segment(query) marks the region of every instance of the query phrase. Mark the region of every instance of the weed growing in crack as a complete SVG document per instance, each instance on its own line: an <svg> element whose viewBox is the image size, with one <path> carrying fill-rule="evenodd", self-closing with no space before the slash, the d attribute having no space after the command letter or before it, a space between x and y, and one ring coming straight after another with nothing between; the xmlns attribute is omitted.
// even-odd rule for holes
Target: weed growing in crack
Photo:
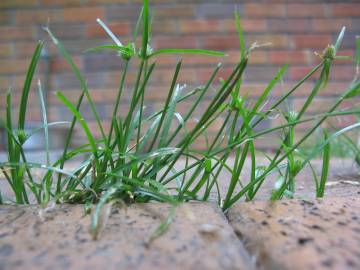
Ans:
<svg viewBox="0 0 360 270"><path fill-rule="evenodd" d="M210 57L223 57L224 53L210 50L166 48L156 50L151 45L151 24L148 1L144 0L143 7L134 31L134 39L124 45L101 19L96 20L115 44L91 48L87 53L95 53L101 50L113 50L124 64L114 105L109 131L105 130L85 79L65 48L47 26L45 30L78 79L82 92L74 105L62 91L56 91L56 97L74 114L71 122L48 122L40 82L38 86L43 123L40 128L30 133L24 132L28 98L36 67L44 42L40 41L37 46L27 73L21 99L17 126L13 127L12 104L12 93L8 91L5 125L7 140L8 161L0 163L0 168L14 194L13 202L19 204L31 204L31 198L45 207L50 201L72 203L97 203L93 220L94 232L104 203L124 203L156 201L172 203L175 207L180 202L195 200L208 200L215 194L218 203L224 211L241 199L251 200L255 198L259 190L270 174L278 173L279 177L270 199L280 199L284 196L293 197L296 189L296 176L313 158L322 153L324 162L321 179L315 179L317 196L323 196L329 165L330 155L329 142L360 125L356 124L332 133L324 131L324 141L307 155L299 155L298 150L329 117L360 114L359 109L337 110L344 100L351 100L360 93L360 81L356 78L336 101L327 112L313 116L305 116L316 97L326 87L333 62L342 57L337 55L345 30L341 31L335 44L327 47L319 56L322 61L270 106L268 101L273 89L282 79L287 69L287 65L282 66L255 102L250 100L242 90L243 77L252 51L262 45L254 44L247 49L239 17L235 11L236 26L239 34L240 52L241 57L229 76L217 83L217 78L221 65L217 65L206 83L185 93L178 79L182 65L181 60L176 64L165 100L161 110L149 116L144 115L145 94L156 65L154 57L164 54L201 54ZM68 123L69 128L62 156L51 165L49 157L48 127ZM36 164L28 161L22 146L33 133L45 131L46 164ZM282 111L281 107L304 83L319 74L310 94L299 111ZM119 109L122 105L123 93L128 76L129 65L136 57L139 61L136 78L133 88L128 110L125 116L120 116ZM278 147L273 155L267 155L257 149L256 142L264 136L281 133ZM98 139L91 131L80 109L85 102L89 105L101 135ZM86 136L87 142L70 150L70 144L76 124L80 127ZM280 111L286 121L276 126L259 130L260 124ZM212 141L207 138L208 127L221 118L221 125ZM84 154L89 157L73 170L65 169L67 163ZM296 126L310 122L310 127L303 136L296 137ZM246 183L243 175L246 159L249 155L251 163L250 178ZM185 101L191 101L188 111L183 115L177 112L177 105ZM230 180L223 193L224 185L219 178L222 172L230 172ZM206 150L197 150L196 141L203 136L207 139ZM190 129L188 124L200 107L203 112L194 126ZM43 169L46 173L39 179L34 178L33 168ZM217 89L207 106L204 101L211 89ZM160 235L170 222L166 221L153 235ZM141 44L137 47L136 38L141 31ZM265 156L268 161L264 166L258 159ZM8 203L9 199L3 198L0 192L0 203Z"/></svg>

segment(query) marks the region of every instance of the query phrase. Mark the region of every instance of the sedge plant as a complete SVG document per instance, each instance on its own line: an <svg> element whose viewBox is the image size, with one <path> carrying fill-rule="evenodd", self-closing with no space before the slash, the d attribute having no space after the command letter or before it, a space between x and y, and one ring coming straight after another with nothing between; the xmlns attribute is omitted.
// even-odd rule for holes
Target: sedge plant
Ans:
<svg viewBox="0 0 360 270"><path fill-rule="evenodd" d="M273 89L282 80L288 65L281 67L256 100L250 100L242 87L243 79L252 51L264 45L255 43L247 48L238 13L235 11L235 21L239 36L240 58L227 77L218 81L218 76L221 64L217 65L205 84L186 91L179 80L182 64L181 59L175 66L162 108L149 116L144 113L145 95L149 88L149 82L157 65L154 59L161 54L200 54L206 57L225 57L224 53L210 50L169 48L156 49L151 46L151 21L148 1L144 0L138 21L135 27L133 39L125 45L101 19L96 20L114 43L89 49L86 53L96 53L102 50L112 50L123 64L115 100L109 129L105 130L85 78L62 43L48 27L43 28L71 68L79 83L82 92L74 105L61 89L55 94L73 115L71 122L48 122L41 84L37 84L42 124L39 128L30 132L25 132L26 110L36 68L44 42L40 41L37 46L27 73L22 94L16 126L12 114L12 93L8 92L5 124L8 160L0 163L0 168L14 194L14 198L5 198L0 194L0 202L23 204L37 203L46 206L49 202L95 204L93 211L92 230L96 237L99 226L99 216L104 205L108 203L126 203L155 201L171 203L174 207L179 203L192 200L209 200L215 193L218 204L225 211L241 199L253 200L270 174L277 173L282 177L271 194L271 199L280 199L285 195L293 197L296 190L296 175L315 157L322 152L324 157L323 174L317 184L317 196L322 196L329 165L329 142L357 125L330 134L325 131L324 142L311 153L300 158L297 151L308 139L330 117L358 114L357 109L339 110L339 105L345 100L351 100L360 93L360 80L354 80L327 112L313 116L305 115L320 91L325 91L333 62L342 57L337 55L345 30L341 31L335 45L329 45L319 57L321 62L273 103L268 104ZM317 76L314 87L300 110L282 112L286 123L260 130L259 126L276 112L281 111L282 106L305 82ZM23 146L27 139L36 132L45 132L46 165L28 162ZM61 124L69 127L61 157L50 164L48 129ZM265 155L270 160L266 165L258 163L259 157L264 155L256 146L258 139L273 133L282 135L273 155ZM129 65L137 59L138 64L135 81L131 88L131 96L124 116L119 113L129 74ZM95 136L80 110L84 103L88 104L95 119L100 136ZM69 147L76 128L80 128L85 135L86 140L82 146ZM311 128L300 138L295 137L297 125L311 123ZM212 139L207 136L209 127L221 118L221 126ZM66 165L83 154L87 157L74 169L67 169ZM169 218L154 232L154 237L160 234L171 222L173 215L173 211ZM184 115L178 112L177 106L184 101L192 103ZM198 150L195 143L202 137L207 139L206 149ZM244 177L245 162L249 158L251 164L249 180ZM227 187L220 181L223 171L231 173ZM189 125L201 107L201 114L193 127ZM32 172L34 168L45 171L41 176ZM204 102L209 97L211 102ZM141 42L137 42L139 34Z"/></svg>

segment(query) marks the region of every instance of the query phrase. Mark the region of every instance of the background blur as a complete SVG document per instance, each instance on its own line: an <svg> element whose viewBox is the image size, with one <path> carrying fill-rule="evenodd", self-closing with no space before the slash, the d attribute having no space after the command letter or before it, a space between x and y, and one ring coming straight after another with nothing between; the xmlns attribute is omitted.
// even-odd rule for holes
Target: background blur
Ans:
<svg viewBox="0 0 360 270"><path fill-rule="evenodd" d="M273 94L275 98L288 88L290 84L299 79L319 61L313 51L321 52L328 44L334 41L342 26L346 26L347 30L340 55L353 55L355 48L355 37L360 31L360 1L339 1L303 0L299 1L271 0L256 1L244 0L240 1L220 0L152 0L153 32L152 43L154 48L202 48L226 51L228 56L224 58L185 56L179 82L186 83L189 88L205 83L218 62L224 62L221 74L223 78L239 60L238 43L233 13L236 5L240 13L248 45L256 41L261 43L271 42L272 46L259 49L253 53L245 77L243 93L248 92L251 98L256 98L262 91L281 65L286 63L290 64L283 83L277 87ZM70 120L72 115L56 98L53 94L55 90L62 90L69 99L75 102L80 93L79 84L67 65L48 38L42 28L48 21L51 29L69 51L87 79L92 96L96 102L99 113L106 125L110 119L113 102L119 80L122 62L112 53L84 53L84 50L98 45L111 44L110 40L95 20L98 16L110 27L124 44L131 40L132 33L141 5L141 0L0 0L0 118L4 117L6 92L10 86L13 94L14 109L18 107L22 87L26 70L38 39L46 39L46 45L36 77L41 79L48 104L49 121ZM147 93L147 114L161 107L165 97L178 56L168 56L158 59L158 64ZM312 113L326 110L335 96L344 90L355 74L352 61L338 61L331 75L332 81L311 109ZM296 110L304 101L314 82L309 81L296 94L296 98L289 99L289 107ZM41 121L37 95L32 91L27 117L34 123ZM88 106L84 104L82 111L96 132L94 120ZM350 117L334 121L337 126L344 126L355 120ZM131 92L133 72L127 82L127 95ZM264 140L259 142L264 148L271 147L271 140ZM180 113L184 112L188 106L185 102L178 107ZM265 123L268 127L281 120L276 118ZM83 132L77 132L77 139L72 143L80 143ZM63 129L57 129L55 133L62 135ZM5 137L1 134L0 143ZM219 128L215 123L212 128ZM120 110L124 111L126 104ZM35 91L36 81L33 85Z"/></svg>

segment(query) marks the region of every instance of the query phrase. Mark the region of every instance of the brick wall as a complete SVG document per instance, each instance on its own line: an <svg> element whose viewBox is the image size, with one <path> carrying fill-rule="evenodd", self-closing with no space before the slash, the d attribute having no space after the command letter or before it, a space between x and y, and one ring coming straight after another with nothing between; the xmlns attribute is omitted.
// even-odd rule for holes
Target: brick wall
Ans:
<svg viewBox="0 0 360 270"><path fill-rule="evenodd" d="M249 67L245 75L243 92L249 92L251 98L256 98L281 65L286 63L290 65L283 84L274 90L274 98L287 89L290 84L303 76L318 60L313 52L320 51L334 40L343 25L348 29L343 43L341 55L353 55L355 38L360 29L360 1L282 0L235 1L227 0L152 0L151 4L155 15L153 23L153 44L155 48L170 47L215 49L224 51L229 55L224 59L194 56L185 57L179 81L186 84L190 87L204 83L217 63L221 61L224 65L220 76L226 76L239 58L237 36L233 16L234 5L238 6L248 43L257 42L271 42L273 46L256 50L252 55ZM53 93L57 89L63 90L66 96L74 102L80 93L79 84L42 29L48 20L53 31L71 53L87 80L105 126L111 114L113 101L120 75L121 63L112 53L83 53L88 48L103 44L110 44L110 40L95 21L97 17L102 18L124 43L130 38L141 4L141 0L0 0L0 115L4 114L4 99L7 89L11 87L14 94L14 108L18 105L25 73L37 40L45 38L48 57L42 58L37 77L41 79L47 91L49 117L51 121L70 119L71 115L57 100ZM147 94L147 113L159 108L165 97L177 57L167 56L160 59ZM332 71L333 81L312 108L312 112L324 111L329 105L332 99L343 90L354 75L354 69L351 62L341 60ZM313 81L309 81L297 93L295 98L289 99L289 106L299 108L312 87ZM32 94L27 118L32 121L38 121L40 117L36 94ZM89 109L85 104L82 111L90 122L95 123ZM134 77L133 71L127 82L127 95L129 95ZM337 122L338 125L344 125L354 120L350 118ZM178 106L180 112L186 111L187 103ZM215 123L213 129L219 128Z"/></svg>

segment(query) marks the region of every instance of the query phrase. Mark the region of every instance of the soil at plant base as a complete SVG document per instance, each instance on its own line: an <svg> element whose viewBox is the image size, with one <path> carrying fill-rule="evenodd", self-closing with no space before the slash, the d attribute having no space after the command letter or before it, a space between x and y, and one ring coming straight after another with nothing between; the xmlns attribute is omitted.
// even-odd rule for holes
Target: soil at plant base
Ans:
<svg viewBox="0 0 360 270"><path fill-rule="evenodd" d="M222 212L216 205L207 203L192 203L184 204L176 208L174 219L167 232L149 243L149 237L159 225L161 220L165 220L170 210L170 206L166 204L151 203L131 205L127 208L113 207L105 225L99 232L98 239L94 241L88 230L90 226L90 216L84 216L84 208L80 205L61 205L45 211L35 207L22 207L4 206L0 207L0 269L140 269L253 269L250 257L226 220ZM102 216L102 221L106 220L106 216Z"/></svg>

